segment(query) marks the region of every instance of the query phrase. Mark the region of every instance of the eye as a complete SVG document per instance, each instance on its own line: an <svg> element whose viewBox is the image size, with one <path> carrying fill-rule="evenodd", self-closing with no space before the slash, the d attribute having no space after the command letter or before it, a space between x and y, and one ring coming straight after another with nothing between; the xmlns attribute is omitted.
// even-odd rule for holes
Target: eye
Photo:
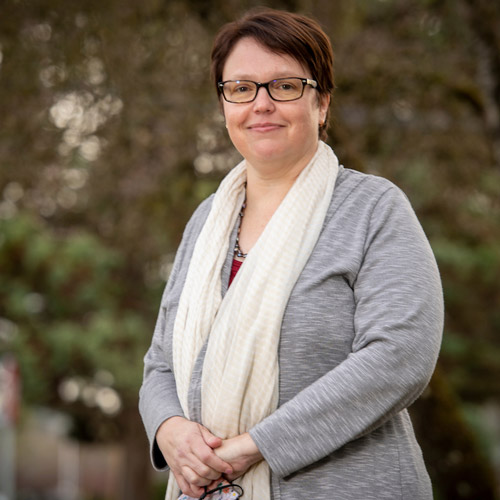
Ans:
<svg viewBox="0 0 500 500"><path fill-rule="evenodd" d="M248 81L234 81L233 83L232 81L230 88L232 93L235 94L237 93L240 94L250 93L254 91L255 87L255 86L252 82Z"/></svg>
<svg viewBox="0 0 500 500"><path fill-rule="evenodd" d="M271 85L275 92L277 92L281 95L294 95L301 92L302 88L301 80L297 78L287 78L283 79L278 79L274 81Z"/></svg>
<svg viewBox="0 0 500 500"><path fill-rule="evenodd" d="M282 80L278 82L278 88L283 91L295 91L300 88L299 81L300 80L295 80L289 79L291 80Z"/></svg>
<svg viewBox="0 0 500 500"><path fill-rule="evenodd" d="M249 86L244 84L241 84L234 87L233 92L239 93L243 93L251 91L250 90Z"/></svg>

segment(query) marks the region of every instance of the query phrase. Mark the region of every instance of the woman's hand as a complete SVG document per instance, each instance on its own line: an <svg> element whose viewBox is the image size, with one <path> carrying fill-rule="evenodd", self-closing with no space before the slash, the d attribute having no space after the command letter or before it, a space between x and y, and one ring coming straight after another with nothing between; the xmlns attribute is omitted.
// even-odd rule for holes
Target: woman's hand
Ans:
<svg viewBox="0 0 500 500"><path fill-rule="evenodd" d="M230 463L233 469L233 473L225 473L225 477L231 481L241 476L253 465L264 458L255 444L249 433L245 433L232 438L222 441L222 444L214 449L215 454L223 460Z"/></svg>
<svg viewBox="0 0 500 500"><path fill-rule="evenodd" d="M220 478L222 474L233 475L233 469L230 464L217 456L212 449L221 446L222 440L214 435L207 429L201 425L181 417L176 416L168 419L158 429L156 436L157 443L167 463L174 474L178 485L184 494L194 497L199 497L204 491L202 487L210 484Z"/></svg>

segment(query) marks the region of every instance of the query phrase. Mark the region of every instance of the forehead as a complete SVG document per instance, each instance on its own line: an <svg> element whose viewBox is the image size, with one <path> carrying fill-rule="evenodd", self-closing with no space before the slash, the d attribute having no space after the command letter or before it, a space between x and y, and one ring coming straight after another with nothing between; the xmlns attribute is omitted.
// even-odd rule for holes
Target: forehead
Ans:
<svg viewBox="0 0 500 500"><path fill-rule="evenodd" d="M223 70L223 80L246 79L258 81L266 81L274 78L295 76L304 77L311 77L310 72L298 61L290 55L277 53L264 46L252 38L246 38L241 39L237 42L226 60Z"/></svg>

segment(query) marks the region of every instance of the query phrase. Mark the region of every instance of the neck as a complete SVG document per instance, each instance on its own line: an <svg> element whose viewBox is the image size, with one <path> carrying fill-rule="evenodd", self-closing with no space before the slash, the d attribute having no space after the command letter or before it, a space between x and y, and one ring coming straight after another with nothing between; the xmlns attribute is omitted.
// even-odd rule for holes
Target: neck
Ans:
<svg viewBox="0 0 500 500"><path fill-rule="evenodd" d="M302 158L293 165L254 165L247 161L247 177L246 198L248 206L266 211L270 210L274 212L286 195L302 171L308 164L316 152L316 150L311 154L306 157Z"/></svg>
<svg viewBox="0 0 500 500"><path fill-rule="evenodd" d="M251 207L250 210L272 214L283 200L298 176L291 177L270 179L263 179L257 176L252 176L249 171L247 174L247 182L246 201L247 207Z"/></svg>

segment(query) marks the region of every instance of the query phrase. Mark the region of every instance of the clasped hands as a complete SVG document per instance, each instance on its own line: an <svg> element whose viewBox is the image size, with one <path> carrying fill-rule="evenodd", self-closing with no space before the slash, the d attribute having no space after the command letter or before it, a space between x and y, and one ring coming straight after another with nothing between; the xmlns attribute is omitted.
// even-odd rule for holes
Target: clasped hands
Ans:
<svg viewBox="0 0 500 500"><path fill-rule="evenodd" d="M203 494L205 487L212 488L216 486L222 476L231 481L241 476L254 464L258 462L263 458L251 437L248 433L224 440L214 435L206 428L200 424L188 420L179 416L168 418L158 429L156 439L158 446L175 477L178 485L184 494L197 498Z"/></svg>

